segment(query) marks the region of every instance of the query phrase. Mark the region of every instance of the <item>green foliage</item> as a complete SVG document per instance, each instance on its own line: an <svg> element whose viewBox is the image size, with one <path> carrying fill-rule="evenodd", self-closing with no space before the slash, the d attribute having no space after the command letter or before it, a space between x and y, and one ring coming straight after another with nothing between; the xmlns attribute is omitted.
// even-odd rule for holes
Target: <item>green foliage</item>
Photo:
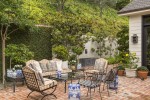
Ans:
<svg viewBox="0 0 150 100"><path fill-rule="evenodd" d="M88 3L82 0L64 0L66 2L62 2L63 0L50 0L52 1L47 0L41 1L43 0L1 0L0 3L0 27L2 23L3 24L8 23L9 27L8 33L13 33L8 35L10 37L8 38L7 39L7 44L14 43L14 44L18 44L22 43L29 46L29 49L34 52L35 56L34 55L34 59L39 60L46 58L47 59L51 59L52 47L53 46L54 48L60 45L66 48L67 52L72 52L80 54L81 53L81 49L84 49L84 43L86 43L88 39L89 41L89 36L93 36L97 38L93 40L98 42L100 46L99 47L100 50L99 55L103 55L101 54L106 51L105 49L101 48L100 47L104 46L103 42L106 37L110 35L115 36L118 31L121 27L120 26L129 24L127 23L127 18L123 18L118 16L116 11L108 6L103 8L102 15L103 13L102 18L98 16L100 16L100 11L99 6ZM72 60L76 60L76 55L75 56ZM73 48L76 47L75 51Z"/></svg>
<svg viewBox="0 0 150 100"><path fill-rule="evenodd" d="M122 66L118 66L118 68L117 66L118 70L124 70L126 69Z"/></svg>
<svg viewBox="0 0 150 100"><path fill-rule="evenodd" d="M53 54L57 57L56 58L63 60L68 60L69 52L68 54L67 48L62 45L58 45L58 46L52 48L52 50Z"/></svg>
<svg viewBox="0 0 150 100"><path fill-rule="evenodd" d="M128 33L129 29L127 26L122 26L122 30L121 31L117 33L117 37L118 49L120 52L129 52L129 31Z"/></svg>
<svg viewBox="0 0 150 100"><path fill-rule="evenodd" d="M126 53L123 59L124 59L125 63L124 61L123 65L128 68L133 69L137 68L138 64L137 66L137 62L140 60L138 59L140 58L136 57L136 53Z"/></svg>
<svg viewBox="0 0 150 100"><path fill-rule="evenodd" d="M129 4L131 0L117 0L116 6L116 10L120 10L128 4Z"/></svg>
<svg viewBox="0 0 150 100"><path fill-rule="evenodd" d="M75 46L73 47L72 48L72 52L76 54L77 55L83 54L82 53L84 49L83 47L79 47Z"/></svg>
<svg viewBox="0 0 150 100"><path fill-rule="evenodd" d="M147 67L145 66L140 66L142 67L138 67L137 70L138 71L149 71Z"/></svg>
<svg viewBox="0 0 150 100"><path fill-rule="evenodd" d="M116 59L114 57L110 57L105 59L109 60L108 61L108 64L116 64Z"/></svg>
<svg viewBox="0 0 150 100"><path fill-rule="evenodd" d="M90 51L95 52L95 49L93 48L90 49L92 50Z"/></svg>
<svg viewBox="0 0 150 100"><path fill-rule="evenodd" d="M26 45L22 44L17 44L19 45L14 44L11 44L7 45L7 47L5 51L7 57L10 57L13 63L17 63L21 64L24 63L29 60L33 58L34 57L34 53L30 51Z"/></svg>

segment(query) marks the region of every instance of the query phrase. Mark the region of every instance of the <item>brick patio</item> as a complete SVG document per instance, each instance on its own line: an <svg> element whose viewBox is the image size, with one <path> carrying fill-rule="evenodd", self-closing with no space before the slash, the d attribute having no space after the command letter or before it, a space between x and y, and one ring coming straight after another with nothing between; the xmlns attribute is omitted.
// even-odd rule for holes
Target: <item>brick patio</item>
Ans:
<svg viewBox="0 0 150 100"><path fill-rule="evenodd" d="M102 96L103 100L150 100L150 77L144 81L138 78L131 78L123 77L119 77L119 87L117 95L115 92L116 91L110 90L110 97L108 97L106 89L103 91L102 92ZM25 85L23 86L18 84L15 93L12 92L12 87L8 86L7 87L5 90L0 90L0 100L40 100L42 96L39 93L35 92L31 94L29 98L26 98L28 94L30 91ZM53 93L57 96L57 100L67 100L68 94L66 93L64 93L64 84L63 82L59 82L58 85L57 90ZM86 96L87 90L87 88L85 88L81 87L81 100L89 100L89 97ZM99 93L98 94L98 89L96 89L95 94L93 90L92 93L92 100L100 100ZM56 99L52 96L49 96L44 99L45 100L54 100Z"/></svg>

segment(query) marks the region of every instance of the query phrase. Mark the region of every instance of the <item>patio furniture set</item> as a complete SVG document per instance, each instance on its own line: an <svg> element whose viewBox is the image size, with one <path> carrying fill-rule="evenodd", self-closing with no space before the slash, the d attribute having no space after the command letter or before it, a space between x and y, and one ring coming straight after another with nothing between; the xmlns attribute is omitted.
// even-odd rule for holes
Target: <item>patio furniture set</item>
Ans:
<svg viewBox="0 0 150 100"><path fill-rule="evenodd" d="M88 88L87 96L89 91L90 93L90 98L91 96L91 89L94 89L94 92L96 87L99 87L99 92L101 97L100 87L102 82L105 84L103 85L107 84L107 88L108 94L109 96L109 87L110 83L114 82L116 73L117 73L115 69L113 69L107 73L107 60L100 58L95 61L94 69L90 70L91 69L72 71L73 70L69 69L68 62L66 61L62 62L64 61L58 59L48 60L44 59L40 61L31 60L27 62L25 67L22 68L23 73L26 83L27 87L32 91L28 94L27 98L32 92L36 91L42 94L43 95L42 99L47 96L49 95L53 95L56 99L57 97L53 94L56 89L59 80L60 81L64 81L65 83L64 90L65 94L66 92L67 87L66 87L68 80L71 84L72 82L72 80L78 80L78 83L76 84L80 84L80 85ZM46 93L45 91L49 89L50 89L54 90L50 93ZM57 71L61 71L61 76L58 75ZM104 87L103 88L104 90ZM117 91L116 92L117 94Z"/></svg>

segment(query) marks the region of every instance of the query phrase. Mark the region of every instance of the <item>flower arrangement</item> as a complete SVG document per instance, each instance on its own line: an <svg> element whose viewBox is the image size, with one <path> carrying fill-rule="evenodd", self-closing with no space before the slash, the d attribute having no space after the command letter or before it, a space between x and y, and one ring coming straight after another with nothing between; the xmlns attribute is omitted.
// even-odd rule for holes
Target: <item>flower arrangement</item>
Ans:
<svg viewBox="0 0 150 100"><path fill-rule="evenodd" d="M137 61L138 63L139 59L136 55L136 53L127 53L126 55L125 53L124 62L124 66L127 68L133 69L137 68L138 64L137 66Z"/></svg>
<svg viewBox="0 0 150 100"><path fill-rule="evenodd" d="M70 63L70 65L76 65L77 60L76 62L76 60L71 60Z"/></svg>
<svg viewBox="0 0 150 100"><path fill-rule="evenodd" d="M20 65L18 65L18 64L14 66L14 68L15 70L20 69L24 66Z"/></svg>

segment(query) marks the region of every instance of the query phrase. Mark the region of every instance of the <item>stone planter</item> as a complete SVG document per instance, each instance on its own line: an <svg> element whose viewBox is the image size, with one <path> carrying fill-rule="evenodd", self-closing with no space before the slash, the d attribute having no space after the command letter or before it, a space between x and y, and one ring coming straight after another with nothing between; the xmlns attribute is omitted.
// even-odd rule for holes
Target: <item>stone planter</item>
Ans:
<svg viewBox="0 0 150 100"><path fill-rule="evenodd" d="M138 71L137 74L138 72L138 77L142 79L147 79L148 71Z"/></svg>
<svg viewBox="0 0 150 100"><path fill-rule="evenodd" d="M120 76L124 76L124 70L118 70L118 75Z"/></svg>
<svg viewBox="0 0 150 100"><path fill-rule="evenodd" d="M137 77L137 69L134 69L126 68L125 67L126 77Z"/></svg>

